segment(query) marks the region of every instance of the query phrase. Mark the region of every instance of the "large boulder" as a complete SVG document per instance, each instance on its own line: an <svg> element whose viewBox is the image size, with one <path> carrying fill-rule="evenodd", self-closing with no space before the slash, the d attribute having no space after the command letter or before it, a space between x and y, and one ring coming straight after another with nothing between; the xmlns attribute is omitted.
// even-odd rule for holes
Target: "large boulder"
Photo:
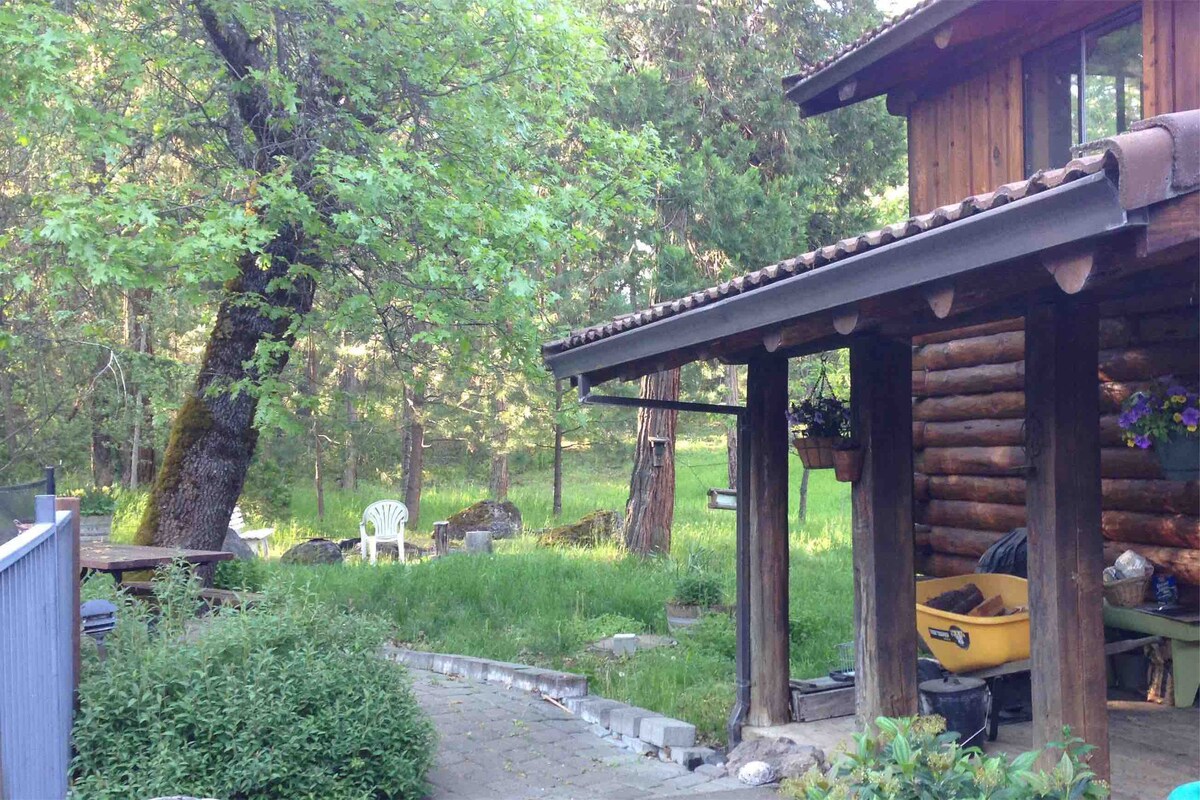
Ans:
<svg viewBox="0 0 1200 800"><path fill-rule="evenodd" d="M622 515L610 510L598 510L585 515L575 522L546 530L539 534L538 541L541 546L550 546L571 545L585 547L592 547L619 541L623 523Z"/></svg>
<svg viewBox="0 0 1200 800"><path fill-rule="evenodd" d="M282 563L311 565L322 564L338 564L343 562L343 555L337 543L323 538L314 538L296 545L283 554L280 559Z"/></svg>
<svg viewBox="0 0 1200 800"><path fill-rule="evenodd" d="M344 557L362 557L361 540L358 536L337 541L337 545ZM387 559L396 560L398 552L397 542L393 541L378 542L376 551L378 559ZM406 561L423 558L429 555L429 550L413 543L406 539L404 543Z"/></svg>
<svg viewBox="0 0 1200 800"><path fill-rule="evenodd" d="M233 553L236 560L252 560L257 558L257 554L252 546L243 540L238 535L232 528L228 528L220 550L226 552Z"/></svg>
<svg viewBox="0 0 1200 800"><path fill-rule="evenodd" d="M451 540L462 540L468 531L487 530L491 532L494 539L509 538L520 534L522 530L522 522L520 510L511 501L482 500L448 517L448 533Z"/></svg>
<svg viewBox="0 0 1200 800"><path fill-rule="evenodd" d="M757 739L744 741L728 754L726 764L730 774L740 776L740 770L745 766L754 762L764 762L772 767L779 778L798 778L815 766L822 770L826 768L825 755L823 751L810 745L804 745L787 738Z"/></svg>

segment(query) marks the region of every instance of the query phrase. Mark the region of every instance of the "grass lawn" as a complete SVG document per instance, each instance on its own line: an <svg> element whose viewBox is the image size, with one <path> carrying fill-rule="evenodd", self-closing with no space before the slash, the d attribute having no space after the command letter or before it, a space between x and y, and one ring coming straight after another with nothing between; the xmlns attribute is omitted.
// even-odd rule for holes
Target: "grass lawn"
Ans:
<svg viewBox="0 0 1200 800"><path fill-rule="evenodd" d="M664 606L682 569L700 569L720 578L731 601L734 593L734 513L706 509L706 489L726 485L723 441L712 438L681 441L677 449L677 496L671 558L643 559L627 556L616 548L547 550L536 546L532 537L500 542L493 557L454 557L416 564L348 565L340 568L271 566L276 580L325 602L385 616L395 624L398 639L419 648L501 659L587 673L593 692L694 722L707 740L721 740L733 696L734 632L731 619L714 616L680 639L680 646L642 652L626 660L609 660L586 651L587 642L618 632L666 632ZM808 523L796 523L800 463L793 458L791 553L792 672L797 678L823 674L834 665L836 645L852 637L852 576L849 485L836 483L830 470L811 473ZM313 493L296 491L290 519L260 521L276 525L273 556L298 540L319 535L337 539L356 536L359 516L369 502L395 495L391 488L365 485L355 492L327 491L325 520L317 521ZM571 452L565 464L563 519L569 521L597 508L622 509L626 498L630 464L624 459ZM463 479L439 480L435 471L423 497L422 524L415 535L426 536L432 523L486 496L486 486ZM549 466L514 473L510 497L522 511L527 532L551 525L551 482ZM119 531L129 531L129 520L118 518Z"/></svg>

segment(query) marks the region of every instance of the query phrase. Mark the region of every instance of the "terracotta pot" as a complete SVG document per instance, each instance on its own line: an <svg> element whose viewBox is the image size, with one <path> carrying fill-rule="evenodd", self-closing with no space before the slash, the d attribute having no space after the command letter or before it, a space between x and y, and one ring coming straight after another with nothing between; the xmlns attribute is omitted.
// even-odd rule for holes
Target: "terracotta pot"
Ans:
<svg viewBox="0 0 1200 800"><path fill-rule="evenodd" d="M793 440L793 444L804 466L809 469L827 469L834 467L834 445L840 440L835 437L798 437Z"/></svg>
<svg viewBox="0 0 1200 800"><path fill-rule="evenodd" d="M839 482L857 482L861 476L864 456L862 448L857 446L843 448L834 450L833 454L835 477Z"/></svg>

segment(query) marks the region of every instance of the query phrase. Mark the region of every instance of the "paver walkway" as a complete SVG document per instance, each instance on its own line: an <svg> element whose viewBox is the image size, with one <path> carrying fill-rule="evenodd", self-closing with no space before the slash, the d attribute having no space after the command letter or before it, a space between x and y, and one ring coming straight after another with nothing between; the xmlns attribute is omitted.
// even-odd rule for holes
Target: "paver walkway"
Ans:
<svg viewBox="0 0 1200 800"><path fill-rule="evenodd" d="M716 779L689 771L677 765L633 754L611 741L594 735L588 723L525 691L411 669L417 700L431 717L440 738L435 766L428 776L433 788L429 800L523 800L527 798L551 798L555 800L626 800L673 797L740 800L759 800L776 797L771 790L749 789L730 777Z"/></svg>

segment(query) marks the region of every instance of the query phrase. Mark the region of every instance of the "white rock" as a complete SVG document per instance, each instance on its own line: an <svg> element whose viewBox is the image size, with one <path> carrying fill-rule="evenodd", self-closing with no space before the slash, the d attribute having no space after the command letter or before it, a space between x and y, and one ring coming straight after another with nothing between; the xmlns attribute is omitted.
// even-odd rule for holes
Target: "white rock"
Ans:
<svg viewBox="0 0 1200 800"><path fill-rule="evenodd" d="M766 762L760 761L752 761L742 766L737 775L738 780L748 785L757 786L775 782L778 777L777 770Z"/></svg>

